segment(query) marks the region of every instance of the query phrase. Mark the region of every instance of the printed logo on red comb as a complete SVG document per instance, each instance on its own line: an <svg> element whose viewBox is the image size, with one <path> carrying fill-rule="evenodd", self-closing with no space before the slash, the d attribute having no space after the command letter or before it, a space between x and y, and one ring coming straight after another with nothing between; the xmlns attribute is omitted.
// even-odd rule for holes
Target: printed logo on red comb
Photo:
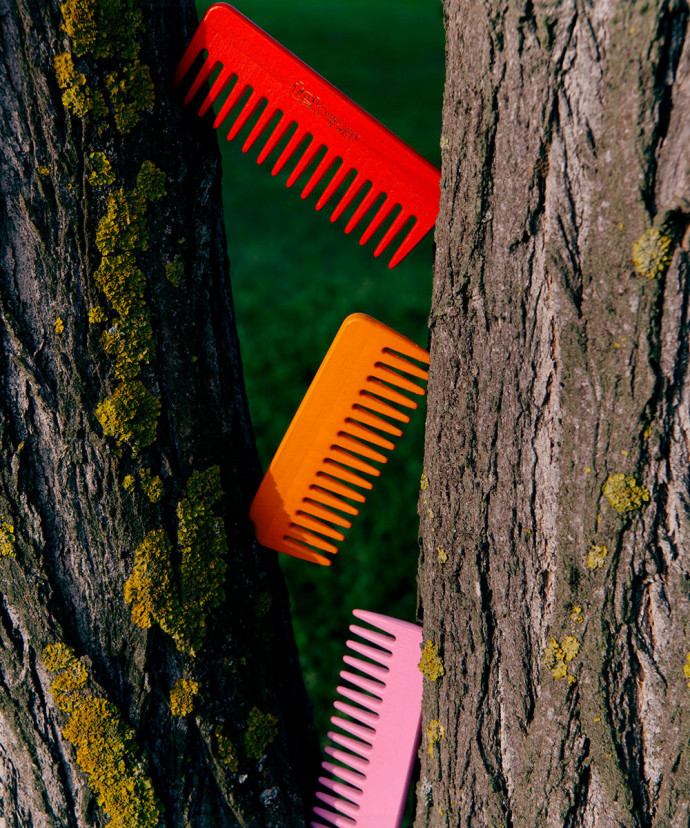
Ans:
<svg viewBox="0 0 690 828"><path fill-rule="evenodd" d="M333 113L327 109L325 105L321 102L321 98L306 90L304 82L298 81L293 84L292 96L310 110L318 117L324 118L330 126L336 130L349 140L358 140L360 136L354 130L342 123L340 119Z"/></svg>

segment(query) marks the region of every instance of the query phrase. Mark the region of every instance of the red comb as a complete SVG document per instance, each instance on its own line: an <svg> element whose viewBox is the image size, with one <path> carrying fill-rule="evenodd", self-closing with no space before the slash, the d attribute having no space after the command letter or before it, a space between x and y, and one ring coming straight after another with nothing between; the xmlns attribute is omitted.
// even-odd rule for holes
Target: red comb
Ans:
<svg viewBox="0 0 690 828"><path fill-rule="evenodd" d="M204 51L208 53L185 98L187 104L220 65L220 70L198 112L203 116L231 82L235 81L213 124L216 129L225 121L236 104L249 93L227 136L231 141L253 114L261 112L242 148L246 152L272 123L272 129L257 159L261 164L294 124L296 128L272 168L275 176L291 158L299 156L286 184L291 187L321 151L322 157L301 192L305 199L324 178L330 179L315 206L320 211L349 176L356 174L333 210L330 221L336 221L356 198L359 202L344 231L349 234L378 202L385 197L361 235L360 244L366 244L378 230L387 226L373 253L378 257L394 240L401 239L388 266L395 267L433 227L438 213L440 172L350 99L230 5L219 2L208 9L178 67L174 81L177 86Z"/></svg>

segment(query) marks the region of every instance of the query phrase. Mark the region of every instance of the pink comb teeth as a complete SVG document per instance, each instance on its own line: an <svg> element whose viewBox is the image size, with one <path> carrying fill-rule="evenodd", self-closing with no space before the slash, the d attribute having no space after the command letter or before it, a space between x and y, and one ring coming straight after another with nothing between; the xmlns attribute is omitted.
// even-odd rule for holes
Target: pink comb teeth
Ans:
<svg viewBox="0 0 690 828"><path fill-rule="evenodd" d="M323 761L322 768L326 775L317 780L324 790L317 791L316 796L326 807L315 806L312 813L324 822L311 821L312 828L398 828L401 822L418 744L421 724L422 675L418 668L423 629L416 625L373 612L353 610L354 616L378 629L352 625L349 630L365 641L349 640L346 646L358 656L344 655L344 662L358 672L344 671L339 675L354 687L340 686L336 691L348 701L335 700L334 708L346 717L333 716L330 721L340 730L327 734L336 747L329 745L324 750L335 762Z"/></svg>

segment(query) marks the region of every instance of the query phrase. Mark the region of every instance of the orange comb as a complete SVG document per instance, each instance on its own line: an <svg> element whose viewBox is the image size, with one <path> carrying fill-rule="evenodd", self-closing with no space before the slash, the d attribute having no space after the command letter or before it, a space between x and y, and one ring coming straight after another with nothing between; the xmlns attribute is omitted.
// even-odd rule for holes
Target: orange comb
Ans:
<svg viewBox="0 0 690 828"><path fill-rule="evenodd" d="M417 409L418 405L407 394L424 395L426 389L411 379L426 381L429 374L411 360L429 365L428 352L387 326L363 314L354 314L347 317L337 334L282 441L254 498L250 513L258 541L266 547L327 566L332 561L324 553L337 554L336 542L344 540L343 530L351 527L350 517L359 514L353 503L365 503L364 491L374 487L368 476L380 476L380 469L371 463L384 463L388 460L381 450L396 448L391 438L402 436L402 430L390 420L406 424L411 418L399 408Z"/></svg>
<svg viewBox="0 0 690 828"><path fill-rule="evenodd" d="M305 199L321 181L329 180L315 206L320 211L351 174L357 173L332 213L331 221L336 221L353 201L359 204L344 228L349 234L373 208L377 208L359 242L365 245L378 229L387 227L373 254L378 257L394 240L398 246L389 263L391 268L401 261L434 226L440 204L440 172L379 122L230 5L218 2L208 9L179 64L173 83L177 86L203 54L207 54L183 101L189 103L218 66L220 70L198 113L203 116L226 89L231 88L213 124L217 129L229 118L235 118L227 136L231 141L254 114L259 116L241 148L246 152L260 136L266 140L257 160L261 164L282 139L288 137L291 126L296 127L271 170L275 176L292 159L299 158L286 183L292 187L313 160L318 164L301 192Z"/></svg>

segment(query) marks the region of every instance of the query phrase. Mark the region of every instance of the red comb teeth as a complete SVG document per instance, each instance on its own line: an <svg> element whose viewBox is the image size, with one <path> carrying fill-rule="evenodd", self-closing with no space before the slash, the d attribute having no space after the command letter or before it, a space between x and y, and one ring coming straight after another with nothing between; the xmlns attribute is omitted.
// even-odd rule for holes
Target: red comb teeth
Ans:
<svg viewBox="0 0 690 828"><path fill-rule="evenodd" d="M366 244L378 229L384 232L373 253L377 257L395 245L389 265L394 268L434 226L439 206L439 171L335 87L228 4L218 3L208 9L181 61L173 81L178 85L204 51L208 53L186 96L185 104L191 100L220 64L221 69L199 111L203 115L235 78L235 83L214 122L216 129L227 120L236 104L249 92L249 97L228 131L230 141L264 102L266 106L242 148L245 152L265 133L266 142L257 160L261 164L293 124L297 128L272 169L275 175L290 161L297 162L286 184L292 186L324 147L325 153L303 188L302 197L307 197L322 181L326 186L315 206L321 210L351 173L357 175L335 207L331 220L336 221L353 202L356 208L344 231L348 233L368 218L359 243ZM366 213L385 196L385 200L372 219Z"/></svg>

